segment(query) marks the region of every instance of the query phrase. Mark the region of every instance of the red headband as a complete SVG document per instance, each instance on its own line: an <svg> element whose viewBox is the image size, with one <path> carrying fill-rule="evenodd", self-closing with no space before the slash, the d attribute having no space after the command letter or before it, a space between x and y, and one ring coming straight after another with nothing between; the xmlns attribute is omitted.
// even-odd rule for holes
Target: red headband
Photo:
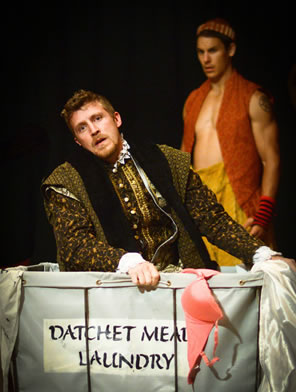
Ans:
<svg viewBox="0 0 296 392"><path fill-rule="evenodd" d="M209 21L199 26L197 30L197 37L202 31L206 30L215 31L229 38L233 41L235 40L235 33L234 31L227 21L226 21L222 19L218 18Z"/></svg>

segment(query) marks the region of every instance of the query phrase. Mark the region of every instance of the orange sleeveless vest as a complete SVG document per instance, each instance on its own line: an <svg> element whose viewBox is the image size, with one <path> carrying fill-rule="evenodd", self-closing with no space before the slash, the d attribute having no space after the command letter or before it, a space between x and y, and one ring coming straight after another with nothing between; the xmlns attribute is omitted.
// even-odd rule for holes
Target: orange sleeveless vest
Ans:
<svg viewBox="0 0 296 392"><path fill-rule="evenodd" d="M249 115L249 103L252 95L260 87L256 84L245 79L234 70L231 76L226 82L224 93L216 126L226 172L237 199L237 201L248 217L253 216L258 205L260 194L262 171L262 165L260 157L258 153L253 135ZM211 88L211 84L208 79L199 88L192 91L189 95L185 103L185 114L183 143L187 152L192 152L195 136L194 132L197 119L203 103Z"/></svg>

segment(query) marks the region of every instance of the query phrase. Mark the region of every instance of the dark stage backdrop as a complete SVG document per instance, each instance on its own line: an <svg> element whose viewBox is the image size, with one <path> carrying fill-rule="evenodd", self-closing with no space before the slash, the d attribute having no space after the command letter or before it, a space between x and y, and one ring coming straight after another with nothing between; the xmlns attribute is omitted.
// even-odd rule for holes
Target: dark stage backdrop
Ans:
<svg viewBox="0 0 296 392"><path fill-rule="evenodd" d="M98 1L93 7L84 2L79 6L69 3L69 10L63 2L60 7L40 6L8 6L2 18L2 70L4 114L5 122L2 126L2 209L4 213L2 223L3 239L1 265L13 265L29 259L32 263L55 260L55 245L52 232L46 220L39 190L41 179L71 148L73 141L59 114L65 102L75 90L82 88L93 90L107 96L124 118L122 129L127 138L145 138L151 141L179 147L182 135L182 107L189 92L203 82L204 78L196 57L195 44L196 27L209 18L220 16L227 18L237 30L238 49L235 59L236 68L246 77L264 86L275 96L275 107L280 129L280 138L282 157L282 175L276 221L278 248L287 256L295 256L295 208L294 195L295 163L295 109L289 94L288 83L290 72L295 61L295 24L292 20L293 11L282 2L267 7L249 4L227 5L220 1L196 1L194 6L179 2L164 6L109 7Z"/></svg>

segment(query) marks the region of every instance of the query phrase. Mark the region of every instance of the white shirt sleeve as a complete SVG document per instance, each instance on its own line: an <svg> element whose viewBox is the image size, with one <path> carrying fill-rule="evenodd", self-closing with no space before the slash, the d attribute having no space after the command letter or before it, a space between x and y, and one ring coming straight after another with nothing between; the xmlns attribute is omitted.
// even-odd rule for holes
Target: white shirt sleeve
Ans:
<svg viewBox="0 0 296 392"><path fill-rule="evenodd" d="M116 270L117 273L127 273L130 268L134 268L134 267L139 264L148 261L142 258L141 254L133 252L129 252L122 256L119 262L118 266Z"/></svg>
<svg viewBox="0 0 296 392"><path fill-rule="evenodd" d="M264 261L270 260L272 256L277 255L283 255L279 252L277 252L266 246L260 246L256 251L253 257L253 262L254 264L259 262Z"/></svg>

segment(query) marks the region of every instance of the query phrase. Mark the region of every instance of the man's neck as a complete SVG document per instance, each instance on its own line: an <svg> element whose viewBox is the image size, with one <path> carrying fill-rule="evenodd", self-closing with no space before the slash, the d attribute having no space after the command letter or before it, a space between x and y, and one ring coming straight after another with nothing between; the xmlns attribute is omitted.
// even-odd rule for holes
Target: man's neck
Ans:
<svg viewBox="0 0 296 392"><path fill-rule="evenodd" d="M211 84L211 88L217 95L223 92L225 87L225 85L228 80L231 76L233 71L233 67L231 66L229 66L224 73L220 78L216 80L212 79L209 79Z"/></svg>

